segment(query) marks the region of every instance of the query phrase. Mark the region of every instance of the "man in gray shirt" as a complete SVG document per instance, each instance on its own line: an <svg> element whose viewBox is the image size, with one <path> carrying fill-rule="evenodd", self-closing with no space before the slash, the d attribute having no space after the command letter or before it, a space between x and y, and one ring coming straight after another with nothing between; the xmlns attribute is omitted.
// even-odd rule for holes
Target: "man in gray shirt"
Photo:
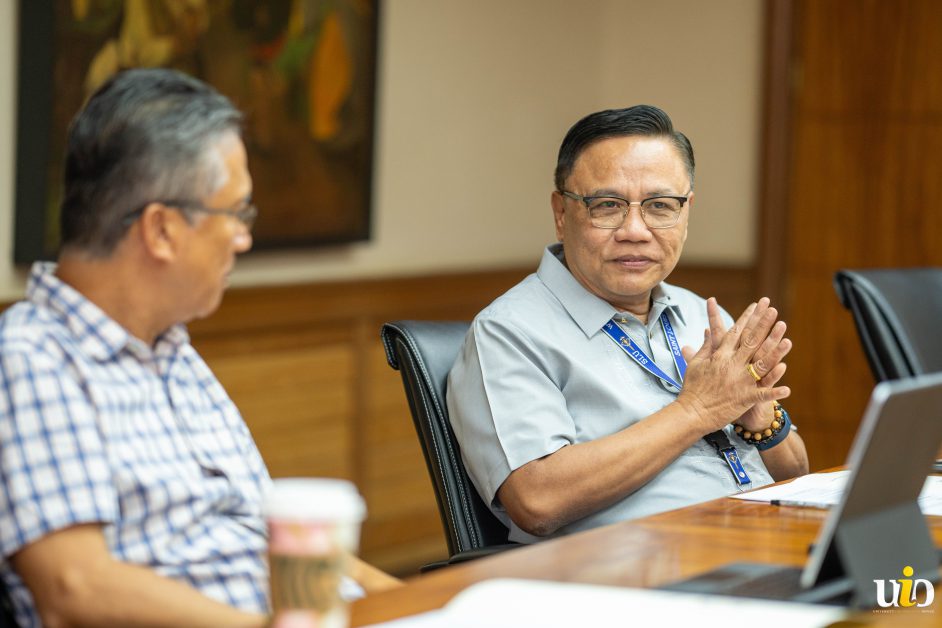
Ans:
<svg viewBox="0 0 942 628"><path fill-rule="evenodd" d="M644 105L590 114L571 127L560 149L551 199L558 242L546 248L539 269L476 316L448 381L448 410L471 478L486 503L511 530L511 540L526 542L688 505L807 473L807 453L785 410L777 403L791 392L779 384L791 344L776 311L765 297L749 307L735 323L716 303L664 282L679 260L693 203L694 156L690 142L659 108Z"/></svg>

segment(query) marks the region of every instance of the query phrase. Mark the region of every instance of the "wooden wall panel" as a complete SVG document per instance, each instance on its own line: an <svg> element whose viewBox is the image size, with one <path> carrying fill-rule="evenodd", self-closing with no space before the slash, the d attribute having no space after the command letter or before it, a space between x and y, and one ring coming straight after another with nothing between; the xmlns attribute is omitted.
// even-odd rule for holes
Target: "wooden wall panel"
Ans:
<svg viewBox="0 0 942 628"><path fill-rule="evenodd" d="M354 407L354 347L347 345L304 346L278 351L257 351L236 355L210 357L212 368L248 421L257 444L273 476L288 475L354 477L352 462L347 454L352 448Z"/></svg>
<svg viewBox="0 0 942 628"><path fill-rule="evenodd" d="M787 225L778 254L785 256L781 279L786 297L785 308L795 346L789 359L789 382L794 394L787 404L809 445L813 469L843 463L873 382L849 313L841 307L831 284L834 272L842 268L942 265L942 213L937 206L942 190L942 39L937 34L942 21L942 4L936 0L797 0L791 4L793 62L777 79L791 85L790 120L778 119L771 123L789 126L786 216L772 217ZM783 173L766 172L767 179ZM781 8L781 0L769 4Z"/></svg>

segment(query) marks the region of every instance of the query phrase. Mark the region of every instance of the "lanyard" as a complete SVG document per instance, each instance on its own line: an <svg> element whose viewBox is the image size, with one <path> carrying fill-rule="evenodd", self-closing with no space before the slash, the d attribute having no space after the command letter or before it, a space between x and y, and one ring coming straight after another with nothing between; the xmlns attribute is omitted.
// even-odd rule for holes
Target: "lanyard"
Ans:
<svg viewBox="0 0 942 628"><path fill-rule="evenodd" d="M682 388L682 384L676 381L662 370L652 359L648 357L637 343L633 343L628 335L618 326L613 318L603 327L603 331L613 339L623 351L645 370L673 387L678 391ZM665 311L659 319L672 354L679 377L682 383L686 370L686 361L681 351L671 324Z"/></svg>
<svg viewBox="0 0 942 628"><path fill-rule="evenodd" d="M648 357L637 343L632 342L629 336L616 322L615 317L603 326L603 330L627 355L646 371L670 385L678 391L682 388L682 384L677 382L663 371L652 359ZM722 429L704 436L704 438L726 462L737 483L740 487L751 482L734 447ZM676 369L682 382L686 372L687 363L681 352L675 333L665 311L659 318L663 332L671 351Z"/></svg>

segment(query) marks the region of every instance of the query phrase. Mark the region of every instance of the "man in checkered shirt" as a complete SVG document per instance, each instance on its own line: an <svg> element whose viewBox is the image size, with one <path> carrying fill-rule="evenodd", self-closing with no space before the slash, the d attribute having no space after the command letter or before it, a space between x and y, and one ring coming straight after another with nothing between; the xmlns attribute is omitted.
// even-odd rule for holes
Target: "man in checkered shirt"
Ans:
<svg viewBox="0 0 942 628"><path fill-rule="evenodd" d="M37 263L32 270L25 299L0 316L0 572L20 625L261 626L267 621L266 530L259 505L271 479L238 410L190 343L183 323L211 314L219 305L237 254L249 250L256 209L251 200L252 183L240 134L241 115L226 98L207 85L175 71L155 69L122 72L98 90L71 124L65 163L65 192L61 210L62 247L57 264ZM355 574L367 588L381 588L392 580L357 560Z"/></svg>

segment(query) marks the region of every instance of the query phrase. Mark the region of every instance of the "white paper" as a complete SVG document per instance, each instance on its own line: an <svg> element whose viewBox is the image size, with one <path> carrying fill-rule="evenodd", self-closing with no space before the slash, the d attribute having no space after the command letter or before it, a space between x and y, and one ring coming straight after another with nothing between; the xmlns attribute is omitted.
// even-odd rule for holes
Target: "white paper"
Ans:
<svg viewBox="0 0 942 628"><path fill-rule="evenodd" d="M745 493L730 495L734 498L751 501L770 502L774 500L791 503L786 505L801 505L825 508L836 505L840 501L849 473L848 469L834 472L809 474L798 478L791 482ZM924 515L942 516L942 476L930 475L927 479L918 501Z"/></svg>
<svg viewBox="0 0 942 628"><path fill-rule="evenodd" d="M936 475L932 475L927 478L926 483L920 495L919 502L920 507L924 515L931 515L942 516L942 476Z"/></svg>
<svg viewBox="0 0 942 628"><path fill-rule="evenodd" d="M436 610L385 622L378 624L372 624L365 628L441 628L445 626L450 626L454 628L470 628L470 624L464 623L455 624L446 619L444 610Z"/></svg>
<svg viewBox="0 0 942 628"><path fill-rule="evenodd" d="M444 609L376 625L371 628L570 628L582 626L596 628L623 628L627 626L674 626L685 625L707 628L758 625L764 628L819 628L846 617L845 611L836 607L654 590L513 579L495 579L473 585L456 596Z"/></svg>
<svg viewBox="0 0 942 628"><path fill-rule="evenodd" d="M769 502L773 500L778 500L804 503L827 507L838 503L843 492L849 474L848 470L826 473L817 473L801 476L789 483L777 485L731 496L735 498L751 501Z"/></svg>

